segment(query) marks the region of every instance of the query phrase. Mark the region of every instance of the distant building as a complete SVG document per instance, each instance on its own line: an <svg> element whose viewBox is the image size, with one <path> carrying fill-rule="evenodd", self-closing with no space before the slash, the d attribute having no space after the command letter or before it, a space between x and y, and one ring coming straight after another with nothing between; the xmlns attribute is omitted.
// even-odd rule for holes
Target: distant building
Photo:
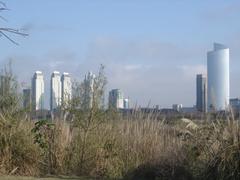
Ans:
<svg viewBox="0 0 240 180"><path fill-rule="evenodd" d="M203 74L198 74L196 77L196 107L198 111L203 112L207 112L207 80L206 76L202 75Z"/></svg>
<svg viewBox="0 0 240 180"><path fill-rule="evenodd" d="M32 105L31 100L31 89L23 89L23 107L26 109L31 109L31 103Z"/></svg>
<svg viewBox="0 0 240 180"><path fill-rule="evenodd" d="M182 112L185 113L196 113L197 111L196 107L194 106L192 107L182 107Z"/></svg>
<svg viewBox="0 0 240 180"><path fill-rule="evenodd" d="M208 109L211 110L221 111L222 110L227 110L229 105L229 90L230 92L229 83L229 48L228 48L221 44L214 43L214 50L207 53L207 64L208 84L208 90L207 95L208 93Z"/></svg>
<svg viewBox="0 0 240 180"><path fill-rule="evenodd" d="M172 107L172 109L178 112L180 112L181 111L183 106L181 105L183 104L173 104Z"/></svg>
<svg viewBox="0 0 240 180"><path fill-rule="evenodd" d="M52 74L51 78L50 91L50 107L51 111L55 110L61 106L62 90L60 74L58 71L54 71Z"/></svg>
<svg viewBox="0 0 240 180"><path fill-rule="evenodd" d="M124 108L124 104L123 93L119 90L121 89L114 89L110 91L109 94L109 108L123 109Z"/></svg>
<svg viewBox="0 0 240 180"><path fill-rule="evenodd" d="M43 73L40 71L36 71L34 74L34 75L32 79L32 100L33 110L37 111L39 110L43 110L44 108L44 80Z"/></svg>
<svg viewBox="0 0 240 180"><path fill-rule="evenodd" d="M233 98L231 99L230 100L230 105L233 110L240 110L240 99L238 98Z"/></svg>
<svg viewBox="0 0 240 180"><path fill-rule="evenodd" d="M69 102L71 100L72 94L72 86L71 79L69 73L64 72L62 76L61 77L62 93L62 101L64 104Z"/></svg>
<svg viewBox="0 0 240 180"><path fill-rule="evenodd" d="M124 100L124 109L129 109L130 108L129 104L129 100L130 99L126 98Z"/></svg>
<svg viewBox="0 0 240 180"><path fill-rule="evenodd" d="M92 72L88 72L87 76L86 74L85 76L84 83L84 91L83 104L84 108L91 108L93 107L94 99L93 100L94 96L93 97L94 89L94 84L96 76Z"/></svg>

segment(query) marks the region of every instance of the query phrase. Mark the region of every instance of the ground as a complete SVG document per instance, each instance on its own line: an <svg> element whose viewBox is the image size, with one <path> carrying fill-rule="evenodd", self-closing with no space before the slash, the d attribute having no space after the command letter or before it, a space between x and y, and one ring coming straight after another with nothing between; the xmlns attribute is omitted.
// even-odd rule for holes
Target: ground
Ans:
<svg viewBox="0 0 240 180"><path fill-rule="evenodd" d="M55 177L37 178L31 177L13 176L0 176L0 180L91 180L90 178L80 177L65 177L67 176L63 177L65 176Z"/></svg>

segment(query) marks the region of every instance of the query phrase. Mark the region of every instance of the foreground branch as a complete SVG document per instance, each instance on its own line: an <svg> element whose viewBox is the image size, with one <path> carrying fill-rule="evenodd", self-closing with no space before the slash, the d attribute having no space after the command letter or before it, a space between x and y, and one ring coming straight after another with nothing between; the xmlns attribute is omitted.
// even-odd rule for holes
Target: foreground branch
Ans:
<svg viewBox="0 0 240 180"><path fill-rule="evenodd" d="M0 27L0 36L3 36L13 43L17 45L19 44L9 36L8 33L10 33L18 35L25 37L29 35L26 33L21 32L17 29L10 28L6 28ZM7 10L9 10L6 5L6 4L1 1L0 2L0 12ZM5 21L7 20L2 16L0 16L0 20L1 19Z"/></svg>

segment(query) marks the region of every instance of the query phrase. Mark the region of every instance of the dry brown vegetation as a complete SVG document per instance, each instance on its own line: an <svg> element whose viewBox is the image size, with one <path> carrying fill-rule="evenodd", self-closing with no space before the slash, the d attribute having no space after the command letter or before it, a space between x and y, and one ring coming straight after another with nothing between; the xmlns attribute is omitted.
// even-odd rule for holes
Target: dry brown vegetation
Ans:
<svg viewBox="0 0 240 180"><path fill-rule="evenodd" d="M6 69L1 77L0 88L0 175L7 175L43 176L48 175L65 175L88 176L96 178L119 179L212 179L240 179L240 140L239 121L228 115L223 119L219 119L220 116L212 116L204 120L177 119L172 121L159 120L155 112L145 113L137 110L131 114L122 116L119 112L112 110L102 110L101 105L105 80L101 71L95 81L93 93L93 106L90 108L81 107L83 97L76 96L83 94L80 90L85 88L77 88L79 91L67 108L66 106L63 110L63 119L61 116L52 119L35 121L30 119L29 112L25 111L19 104L21 98L18 95L17 85L10 71Z"/></svg>
<svg viewBox="0 0 240 180"><path fill-rule="evenodd" d="M85 175L96 177L139 179L153 179L157 177L160 179L191 179L195 178L200 179L234 179L239 178L240 153L239 138L239 126L238 121L230 120L223 122L222 121L197 123L193 128L188 124L194 122L179 121L174 125L168 125L162 121L158 121L150 118L145 119L131 120L120 119L103 123L93 130L89 131L86 136L78 127L73 127L70 123L61 121L60 119L53 122L53 127L46 138L50 146L44 149L34 142L34 133L30 130L34 127L34 123L24 120L17 120L15 124L6 124L7 120L0 117L0 152L0 174L29 175L37 176L46 174Z"/></svg>

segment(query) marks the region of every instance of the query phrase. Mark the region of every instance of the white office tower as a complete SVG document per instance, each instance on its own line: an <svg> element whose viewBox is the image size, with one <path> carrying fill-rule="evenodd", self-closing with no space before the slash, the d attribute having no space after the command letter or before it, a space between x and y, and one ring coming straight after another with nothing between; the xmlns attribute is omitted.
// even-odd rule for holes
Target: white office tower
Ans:
<svg viewBox="0 0 240 180"><path fill-rule="evenodd" d="M64 72L62 76L61 76L62 92L62 103L64 104L68 104L71 99L72 95L72 86L71 79L69 73Z"/></svg>
<svg viewBox="0 0 240 180"><path fill-rule="evenodd" d="M92 108L93 106L94 98L93 100L94 96L93 97L94 89L94 84L96 76L92 72L88 72L88 73L89 74L85 75L84 84L84 95L83 104L84 108Z"/></svg>
<svg viewBox="0 0 240 180"><path fill-rule="evenodd" d="M114 89L110 91L109 94L109 108L123 109L124 108L124 104L123 93L119 90L121 89Z"/></svg>
<svg viewBox="0 0 240 180"><path fill-rule="evenodd" d="M61 91L62 93L61 80L60 73L58 71L54 71L52 74L51 78L50 93L50 108L52 111L57 109L57 108L61 106L61 101L62 95Z"/></svg>
<svg viewBox="0 0 240 180"><path fill-rule="evenodd" d="M33 78L32 79L32 96L33 110L43 110L44 108L44 82L43 73L40 71L36 71L34 74Z"/></svg>
<svg viewBox="0 0 240 180"><path fill-rule="evenodd" d="M227 110L229 105L229 48L221 44L214 43L214 50L207 53L207 63L208 83L208 110L217 110L215 111L223 110Z"/></svg>

